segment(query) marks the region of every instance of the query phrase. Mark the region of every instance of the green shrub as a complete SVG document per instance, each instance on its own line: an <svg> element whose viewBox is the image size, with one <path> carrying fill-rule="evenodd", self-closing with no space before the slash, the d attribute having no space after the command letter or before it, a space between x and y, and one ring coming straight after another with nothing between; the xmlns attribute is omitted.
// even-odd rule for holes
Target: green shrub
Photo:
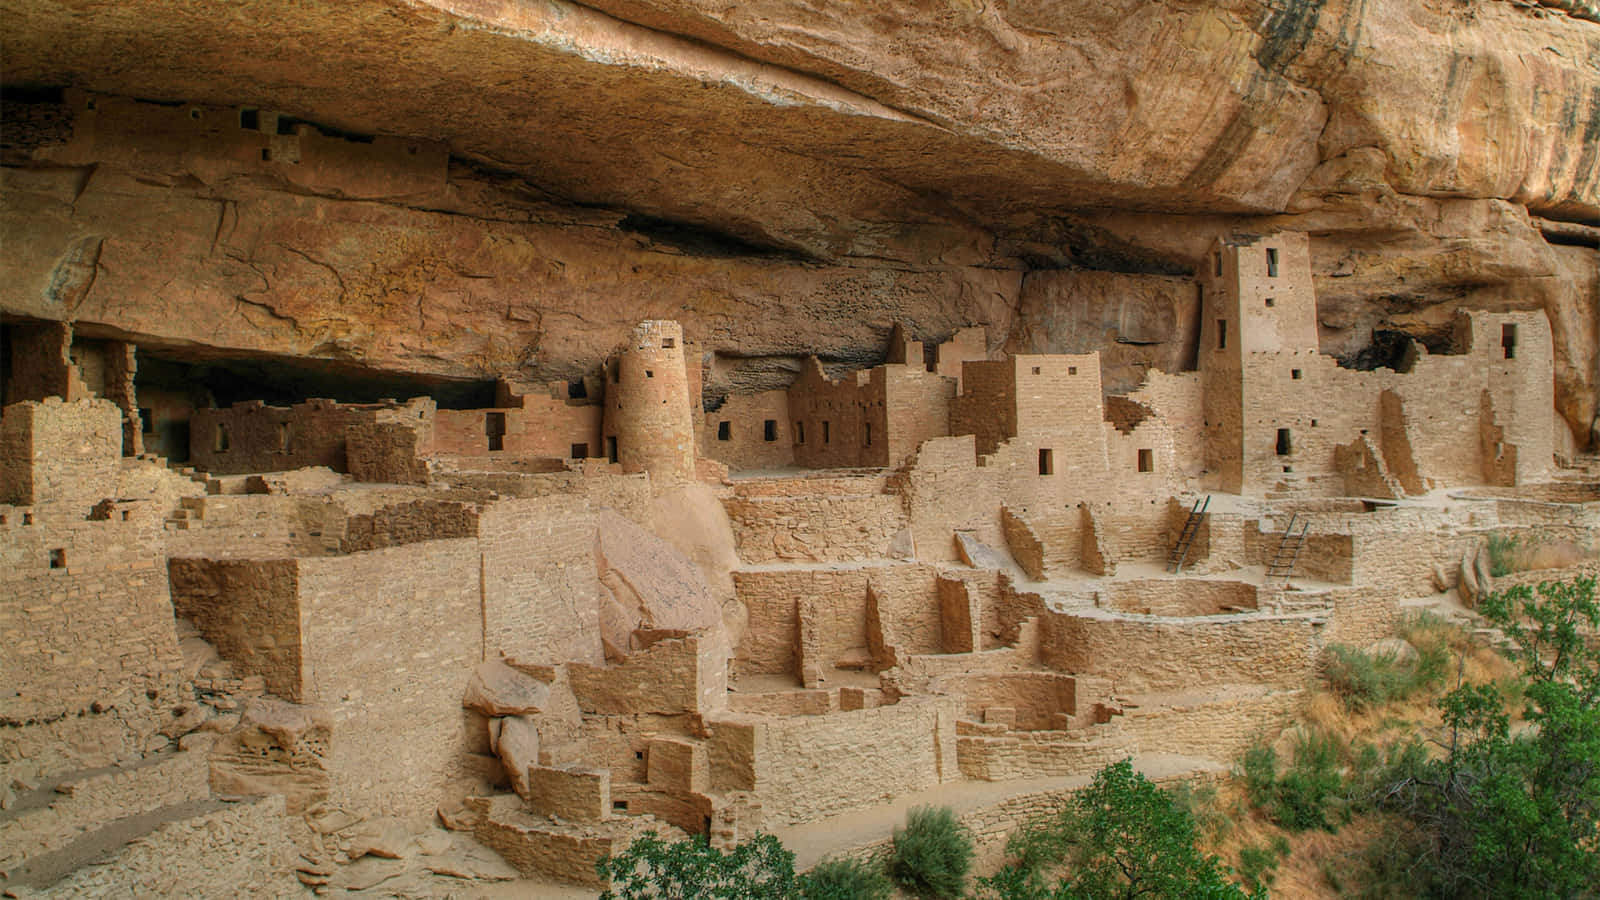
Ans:
<svg viewBox="0 0 1600 900"><path fill-rule="evenodd" d="M920 806L909 810L905 826L894 829L890 873L899 884L922 896L949 900L962 895L974 855L973 841L950 807Z"/></svg>
<svg viewBox="0 0 1600 900"><path fill-rule="evenodd" d="M1284 843L1284 852L1280 853L1276 841L1274 845L1265 847L1246 846L1240 850L1240 866L1239 873L1244 886L1251 891L1259 891L1270 885L1276 873L1277 866L1282 858L1287 855L1288 846Z"/></svg>
<svg viewBox="0 0 1600 900"><path fill-rule="evenodd" d="M647 834L633 841L623 853L596 862L596 872L611 885L599 896L604 900L787 900L795 894L794 854L772 835L762 835L725 853L709 846L704 836L668 843L655 834Z"/></svg>
<svg viewBox="0 0 1600 900"><path fill-rule="evenodd" d="M1276 753L1269 747L1255 747L1248 750L1242 760L1240 773L1253 804L1279 825L1293 831L1321 828L1332 831L1337 829L1329 814L1342 819L1348 817L1348 787L1341 772L1344 747L1334 735L1315 732L1302 733L1297 745L1293 764L1279 774Z"/></svg>
<svg viewBox="0 0 1600 900"><path fill-rule="evenodd" d="M1228 836L1235 823L1223 805L1215 784L1209 781L1198 783L1184 780L1167 787L1166 791L1172 802L1187 812L1194 821L1198 833L1212 843L1219 842Z"/></svg>
<svg viewBox="0 0 1600 900"><path fill-rule="evenodd" d="M1422 690L1429 689L1441 683L1448 669L1450 650L1443 640L1423 640L1418 647L1418 658L1413 661L1402 661L1394 654L1373 654L1341 644L1328 645L1323 660L1322 673L1330 691L1340 698L1347 708L1359 712L1394 701L1403 700Z"/></svg>
<svg viewBox="0 0 1600 900"><path fill-rule="evenodd" d="M1009 900L1109 900L1136 897L1152 900L1247 900L1248 896L1228 878L1218 858L1198 851L1196 823L1182 802L1132 770L1131 762L1124 760L1102 769L1058 816L1028 826L1029 837L1008 844L1014 861L992 876L980 880L981 896ZM1059 875L1060 880L1052 885L1046 875ZM1058 851L1052 856L1042 851L1053 848ZM1026 856L1017 855L1018 848L1028 851Z"/></svg>
<svg viewBox="0 0 1600 900"><path fill-rule="evenodd" d="M1519 564L1521 541L1517 536L1491 533L1487 541L1487 550L1490 562L1490 574L1494 577L1503 577L1517 570Z"/></svg>
<svg viewBox="0 0 1600 900"><path fill-rule="evenodd" d="M837 859L820 863L800 878L801 894L806 900L888 900L892 887L890 881L880 869L857 860Z"/></svg>

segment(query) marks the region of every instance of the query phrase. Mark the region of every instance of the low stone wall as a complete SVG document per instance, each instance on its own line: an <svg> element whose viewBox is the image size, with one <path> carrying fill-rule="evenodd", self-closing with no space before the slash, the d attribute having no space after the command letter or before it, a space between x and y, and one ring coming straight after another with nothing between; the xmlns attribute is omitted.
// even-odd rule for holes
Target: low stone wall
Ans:
<svg viewBox="0 0 1600 900"><path fill-rule="evenodd" d="M1191 689L1200 686L1233 683L1298 685L1315 677L1317 644L1313 614L1256 614L1185 618L1138 616L1100 610L1048 614L1044 617L1041 656L1046 665L1062 671L1103 676L1112 679L1120 693Z"/></svg>
<svg viewBox="0 0 1600 900"><path fill-rule="evenodd" d="M1202 757L1225 763L1235 760L1249 747L1272 736L1294 718L1308 698L1307 691L1296 689L1275 690L1255 685L1236 685L1222 689L1180 697L1164 697L1159 705L1126 708L1118 723L1124 734L1137 745L1141 753L1171 753Z"/></svg>
<svg viewBox="0 0 1600 900"><path fill-rule="evenodd" d="M1028 778L1091 774L1107 765L1137 753L1137 744L1113 726L1072 732L1064 731L1013 732L989 735L960 735L956 741L960 771L965 777L989 781L998 781Z"/></svg>
<svg viewBox="0 0 1600 900"><path fill-rule="evenodd" d="M1144 580L1109 582L1101 593L1102 605L1124 612L1177 617L1205 616L1257 609L1256 585L1242 582L1199 579L1148 579Z"/></svg>
<svg viewBox="0 0 1600 900"><path fill-rule="evenodd" d="M955 706L951 700L909 697L896 705L790 719L727 714L708 721L712 735L708 749L715 791L743 790L752 792L761 803L769 824L792 824L814 820L845 810L886 802L899 795L928 788L956 777Z"/></svg>
<svg viewBox="0 0 1600 900"><path fill-rule="evenodd" d="M799 675L796 651L801 614L799 598L813 598L806 606L806 617L820 639L816 657L823 669L830 668L837 658L847 652L868 647L867 586L875 587L881 611L902 654L937 652L943 649L936 591L937 569L911 562L868 566L830 567L778 567L735 570L732 575L737 596L748 612L747 634L738 647L735 664L739 673Z"/></svg>

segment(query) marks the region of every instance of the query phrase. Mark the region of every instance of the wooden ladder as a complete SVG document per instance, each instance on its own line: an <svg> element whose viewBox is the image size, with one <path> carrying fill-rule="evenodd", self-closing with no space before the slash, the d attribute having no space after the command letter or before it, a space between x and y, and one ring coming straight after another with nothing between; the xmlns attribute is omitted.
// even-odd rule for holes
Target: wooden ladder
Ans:
<svg viewBox="0 0 1600 900"><path fill-rule="evenodd" d="M1211 497L1207 495L1203 500L1197 498L1184 525L1179 538L1172 550L1168 560L1167 569L1170 573L1178 574L1186 560L1188 552L1200 525L1204 521Z"/></svg>
<svg viewBox="0 0 1600 900"><path fill-rule="evenodd" d="M1304 544L1310 522L1300 522L1300 530L1296 531L1297 514L1293 514L1291 519L1280 541L1273 558L1267 569L1266 581L1281 577L1286 584L1291 577L1296 562Z"/></svg>

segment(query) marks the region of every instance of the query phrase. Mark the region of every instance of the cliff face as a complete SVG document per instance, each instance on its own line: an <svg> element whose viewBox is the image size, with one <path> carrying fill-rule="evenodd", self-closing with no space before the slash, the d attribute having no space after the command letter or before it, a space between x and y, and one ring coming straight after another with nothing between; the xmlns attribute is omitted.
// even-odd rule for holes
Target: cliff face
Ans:
<svg viewBox="0 0 1600 900"><path fill-rule="evenodd" d="M1591 440L1596 396L1600 187L1600 25L1588 0L1549 0L1549 8L1491 0L1062 0L1036 3L599 0L589 5L499 0L96 3L78 0L6 0L5 269L0 308L13 315L74 320L196 355L271 354L460 378L573 375L598 359L640 318L678 318L702 348L732 358L712 392L779 385L808 351L835 362L871 362L894 319L933 339L968 324L989 324L992 342L1039 351L1115 347L1118 378L1134 379L1142 366L1182 367L1193 332L1190 272L1218 232L1286 228L1311 232L1324 351L1371 364L1383 356L1375 329L1443 341L1455 307L1544 308L1556 332L1558 406L1579 442Z"/></svg>

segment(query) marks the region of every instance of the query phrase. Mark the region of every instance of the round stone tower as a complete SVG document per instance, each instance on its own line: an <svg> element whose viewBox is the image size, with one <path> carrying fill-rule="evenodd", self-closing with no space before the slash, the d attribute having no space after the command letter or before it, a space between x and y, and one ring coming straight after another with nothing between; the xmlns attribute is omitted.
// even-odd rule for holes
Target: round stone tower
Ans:
<svg viewBox="0 0 1600 900"><path fill-rule="evenodd" d="M636 325L619 357L611 365L606 387L604 422L605 450L608 457L629 472L646 471L658 482L694 479L696 467L695 433L681 327L676 321L648 320Z"/></svg>

